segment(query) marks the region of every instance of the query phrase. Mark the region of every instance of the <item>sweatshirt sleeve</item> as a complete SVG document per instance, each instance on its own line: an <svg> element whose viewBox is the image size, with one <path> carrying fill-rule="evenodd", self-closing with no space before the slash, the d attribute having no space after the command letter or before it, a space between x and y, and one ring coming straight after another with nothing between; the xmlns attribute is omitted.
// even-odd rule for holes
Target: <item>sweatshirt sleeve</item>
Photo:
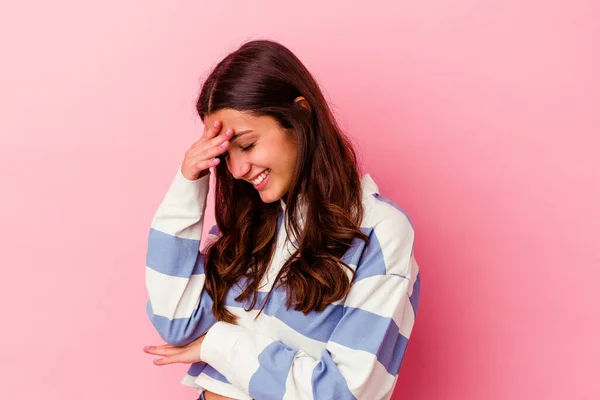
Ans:
<svg viewBox="0 0 600 400"><path fill-rule="evenodd" d="M146 307L147 314L155 328L166 343L178 346L187 345L205 333L216 321L212 313L212 300L204 289L204 264L205 256L199 249L203 226L204 215L209 187L209 174L192 182L182 175L181 166L153 217L149 234L146 258L146 286L149 297ZM215 225L210 231L206 242L215 241L218 237L218 230Z"/></svg>
<svg viewBox="0 0 600 400"><path fill-rule="evenodd" d="M342 316L318 358L257 332L224 322L218 322L209 329L201 348L201 358L221 373L233 384L247 393L250 397L263 400L290 399L389 399L392 393L414 323L419 294L418 266L412 255L414 236L411 225L405 220L387 220L376 226L370 234L370 243L362 252L351 289L343 304Z"/></svg>

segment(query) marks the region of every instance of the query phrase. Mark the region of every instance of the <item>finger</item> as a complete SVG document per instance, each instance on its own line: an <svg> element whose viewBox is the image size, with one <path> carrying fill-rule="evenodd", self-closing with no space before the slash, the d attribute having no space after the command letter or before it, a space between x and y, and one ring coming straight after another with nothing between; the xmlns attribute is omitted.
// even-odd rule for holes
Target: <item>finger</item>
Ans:
<svg viewBox="0 0 600 400"><path fill-rule="evenodd" d="M222 123L220 120L216 120L211 126L206 126L206 131L204 136L206 140L216 137L222 127Z"/></svg>
<svg viewBox="0 0 600 400"><path fill-rule="evenodd" d="M219 165L221 161L220 158L215 157L196 162L196 165L198 169L203 171L212 167Z"/></svg>
<svg viewBox="0 0 600 400"><path fill-rule="evenodd" d="M195 362L203 363L204 365L204 362L196 359L192 360L187 360L178 355L174 356L158 359L153 360L153 363L158 366L168 365L171 364L180 363L189 364Z"/></svg>
<svg viewBox="0 0 600 400"><path fill-rule="evenodd" d="M227 138L233 136L233 131L228 133L224 134L207 141L195 143L188 151L189 152L188 157L195 159L197 158L202 159L206 159L223 153L228 147L231 142Z"/></svg>
<svg viewBox="0 0 600 400"><path fill-rule="evenodd" d="M177 358L178 357L165 357L167 358L157 359L153 360L153 363L156 365L160 366L172 364L179 362Z"/></svg>
<svg viewBox="0 0 600 400"><path fill-rule="evenodd" d="M166 345L162 346L148 346L144 347L144 352L155 355L166 356L170 356L176 354L180 353L179 352L183 351L183 348L174 346Z"/></svg>
<svg viewBox="0 0 600 400"><path fill-rule="evenodd" d="M221 155L227 151L230 143L226 141L220 144L220 145L204 149L198 153L197 157L202 160L204 159L205 160L212 159Z"/></svg>
<svg viewBox="0 0 600 400"><path fill-rule="evenodd" d="M233 130L230 128L226 130L224 134L217 135L214 137L209 137L210 135L203 136L192 145L190 149L192 152L196 152L204 150L208 147L212 147L217 146L224 142L224 141L228 141L232 138L234 134Z"/></svg>
<svg viewBox="0 0 600 400"><path fill-rule="evenodd" d="M217 146L224 142L225 141L229 141L233 136L233 129L229 128L222 134L218 135L215 137L206 141L206 145L211 146Z"/></svg>

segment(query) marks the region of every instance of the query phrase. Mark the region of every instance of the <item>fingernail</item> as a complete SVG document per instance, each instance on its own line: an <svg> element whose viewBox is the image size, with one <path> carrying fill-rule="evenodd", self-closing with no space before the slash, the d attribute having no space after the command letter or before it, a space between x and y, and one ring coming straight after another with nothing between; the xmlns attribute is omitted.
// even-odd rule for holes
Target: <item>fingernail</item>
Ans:
<svg viewBox="0 0 600 400"><path fill-rule="evenodd" d="M232 130L230 129L228 129L225 133L228 135L232 134Z"/></svg>
<svg viewBox="0 0 600 400"><path fill-rule="evenodd" d="M150 349L151 346L147 345L143 348L146 350Z"/></svg>
<svg viewBox="0 0 600 400"><path fill-rule="evenodd" d="M219 161L219 159L217 158L215 158L212 160L213 164L217 164Z"/></svg>
<svg viewBox="0 0 600 400"><path fill-rule="evenodd" d="M227 144L227 141L226 141L222 143L221 146L223 148L225 148Z"/></svg>
<svg viewBox="0 0 600 400"><path fill-rule="evenodd" d="M215 121L213 125L216 129L217 128L218 124L219 121Z"/></svg>

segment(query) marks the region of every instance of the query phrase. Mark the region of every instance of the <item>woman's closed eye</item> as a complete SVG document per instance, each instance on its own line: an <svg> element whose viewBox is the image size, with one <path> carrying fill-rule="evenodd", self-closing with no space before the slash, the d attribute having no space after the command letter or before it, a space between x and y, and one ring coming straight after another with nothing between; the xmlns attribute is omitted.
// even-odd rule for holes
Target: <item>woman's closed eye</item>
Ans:
<svg viewBox="0 0 600 400"><path fill-rule="evenodd" d="M246 146L240 146L240 149L244 152L249 150L254 147L255 143L251 143L253 144L250 144Z"/></svg>
<svg viewBox="0 0 600 400"><path fill-rule="evenodd" d="M255 146L255 143L253 143L246 146L240 146L240 150L243 152L249 151L251 149ZM227 151L220 155L222 156L219 157L228 158L229 156L229 151Z"/></svg>

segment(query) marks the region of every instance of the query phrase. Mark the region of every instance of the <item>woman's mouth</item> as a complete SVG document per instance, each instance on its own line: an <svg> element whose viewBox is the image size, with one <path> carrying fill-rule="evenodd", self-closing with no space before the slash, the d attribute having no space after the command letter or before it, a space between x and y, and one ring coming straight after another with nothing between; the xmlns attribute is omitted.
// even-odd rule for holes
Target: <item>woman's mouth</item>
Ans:
<svg viewBox="0 0 600 400"><path fill-rule="evenodd" d="M260 174L257 178L252 181L254 188L258 190L262 190L268 184L269 178L268 180L271 171L272 170L268 169L267 170Z"/></svg>

